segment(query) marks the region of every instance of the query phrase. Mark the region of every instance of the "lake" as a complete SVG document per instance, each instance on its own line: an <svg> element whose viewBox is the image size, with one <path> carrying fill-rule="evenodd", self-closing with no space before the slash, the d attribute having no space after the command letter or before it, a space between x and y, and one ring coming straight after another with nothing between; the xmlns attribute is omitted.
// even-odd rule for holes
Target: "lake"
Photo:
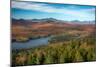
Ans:
<svg viewBox="0 0 100 67"><path fill-rule="evenodd" d="M13 42L11 46L13 50L16 49L25 49L35 47L42 45L48 45L48 40L49 42L50 37L44 37L46 38L42 38L30 40L27 42Z"/></svg>

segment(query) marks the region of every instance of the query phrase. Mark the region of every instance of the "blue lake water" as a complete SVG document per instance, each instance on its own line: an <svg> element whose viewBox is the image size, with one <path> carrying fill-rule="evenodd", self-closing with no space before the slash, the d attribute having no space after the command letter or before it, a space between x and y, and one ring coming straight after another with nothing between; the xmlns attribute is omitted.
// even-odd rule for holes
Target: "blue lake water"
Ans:
<svg viewBox="0 0 100 67"><path fill-rule="evenodd" d="M50 38L51 37L46 37L44 38L34 39L27 42L13 42L11 47L13 48L11 49L23 49L30 48L42 45L48 45L48 41Z"/></svg>

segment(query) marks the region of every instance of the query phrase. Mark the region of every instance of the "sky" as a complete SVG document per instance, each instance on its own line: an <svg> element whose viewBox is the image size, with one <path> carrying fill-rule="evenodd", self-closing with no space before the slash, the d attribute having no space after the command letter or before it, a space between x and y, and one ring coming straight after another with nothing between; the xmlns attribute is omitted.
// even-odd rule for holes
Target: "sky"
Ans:
<svg viewBox="0 0 100 67"><path fill-rule="evenodd" d="M95 8L97 7L93 6L81 5L67 4L58 4L54 3L52 4L48 3L36 2L27 2L23 1L25 2L16 1L12 1L11 6L12 4L11 11L11 17L17 19L38 19L49 18L53 18L66 21L71 21L75 20L82 21L94 21L95 19Z"/></svg>

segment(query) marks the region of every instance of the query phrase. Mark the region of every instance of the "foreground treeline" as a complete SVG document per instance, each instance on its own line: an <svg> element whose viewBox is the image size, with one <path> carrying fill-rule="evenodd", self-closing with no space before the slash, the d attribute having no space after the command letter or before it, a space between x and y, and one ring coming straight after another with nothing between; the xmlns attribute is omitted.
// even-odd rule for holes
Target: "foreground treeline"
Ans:
<svg viewBox="0 0 100 67"><path fill-rule="evenodd" d="M50 64L61 63L65 63L78 62L91 61L95 61L96 59L96 51L95 40L95 36L89 36L87 37L75 39L71 39L70 41L66 41L60 42L58 41L53 43L49 43L49 45L47 46L39 46L41 47L27 49L15 50L12 51L12 64L13 66L18 65L31 65L46 64ZM58 37L57 39L59 40Z"/></svg>

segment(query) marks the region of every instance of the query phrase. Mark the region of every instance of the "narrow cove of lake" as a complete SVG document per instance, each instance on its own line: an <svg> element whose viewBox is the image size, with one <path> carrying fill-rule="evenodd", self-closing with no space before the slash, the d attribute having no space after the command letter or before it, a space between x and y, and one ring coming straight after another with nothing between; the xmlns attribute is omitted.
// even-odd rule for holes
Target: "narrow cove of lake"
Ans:
<svg viewBox="0 0 100 67"><path fill-rule="evenodd" d="M48 45L49 41L51 37L43 37L45 38L34 39L30 40L27 42L13 42L11 45L11 46L13 50L18 49L26 49L39 46L44 45Z"/></svg>

